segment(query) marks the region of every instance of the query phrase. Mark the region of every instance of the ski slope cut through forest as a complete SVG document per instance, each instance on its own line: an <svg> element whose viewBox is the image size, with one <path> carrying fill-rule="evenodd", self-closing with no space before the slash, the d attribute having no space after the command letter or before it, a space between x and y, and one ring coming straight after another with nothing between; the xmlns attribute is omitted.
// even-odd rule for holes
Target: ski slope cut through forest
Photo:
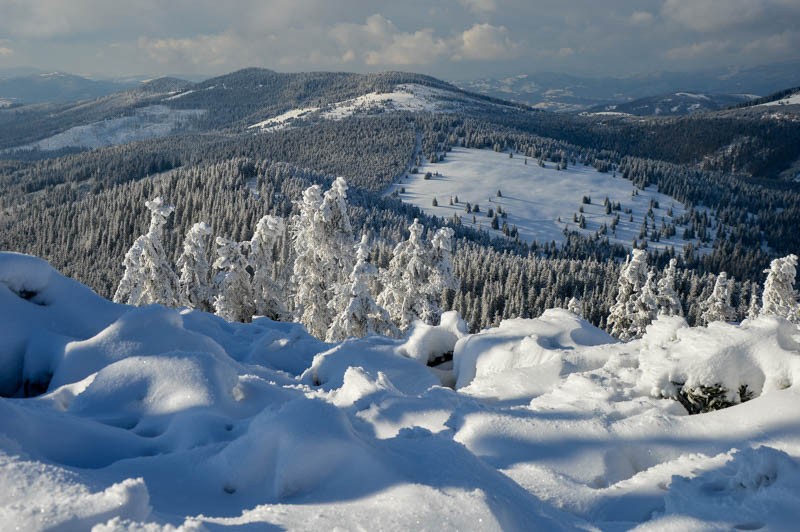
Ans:
<svg viewBox="0 0 800 532"><path fill-rule="evenodd" d="M417 323L404 339L371 336L329 345L313 338L299 325L258 318L251 323L231 323L211 314L152 305L138 308L110 303L35 257L0 252L0 368L0 521L25 529L159 530L183 524L186 530L280 527L291 529L393 529L526 530L729 529L789 530L796 524L800 502L800 427L796 406L800 397L800 334L795 323L767 315L735 325L718 322L692 329L679 317L659 317L642 338L623 344L566 310L548 310L538 319L513 319L471 336L455 313L446 313L438 327ZM683 403L712 393L728 408L689 416ZM452 350L453 362L431 368L425 364Z"/></svg>
<svg viewBox="0 0 800 532"><path fill-rule="evenodd" d="M502 236L504 223L510 228L517 227L520 240L539 243L564 242L564 231L577 231L585 236L598 236L630 248L634 239L647 241L648 248L663 249L672 246L678 252L689 242L702 251L703 244L694 238L684 239L686 226L681 218L687 213L685 206L675 199L660 193L652 185L641 191L629 181L610 173L599 172L593 167L577 164L558 171L556 163L545 161L541 167L537 160L519 155L480 149L453 148L442 161L434 163L426 162L393 186L403 201L415 205L429 214L452 220L457 216L458 222ZM492 229L492 214L498 214L498 206L503 213L498 216L497 229ZM653 239L653 229L657 232L666 227L672 229ZM605 208L606 197L613 208ZM619 217L614 230L614 220Z"/></svg>

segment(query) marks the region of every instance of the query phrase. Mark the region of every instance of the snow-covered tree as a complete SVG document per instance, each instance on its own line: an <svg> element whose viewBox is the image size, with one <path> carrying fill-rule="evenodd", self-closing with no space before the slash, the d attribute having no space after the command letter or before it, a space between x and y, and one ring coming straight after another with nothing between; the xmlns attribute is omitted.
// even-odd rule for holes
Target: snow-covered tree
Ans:
<svg viewBox="0 0 800 532"><path fill-rule="evenodd" d="M716 278L713 290L709 298L702 302L700 306L700 314L698 318L698 325L707 325L712 322L733 320L735 316L735 311L731 306L729 302L730 296L730 288L731 280L728 279L726 272L721 272Z"/></svg>
<svg viewBox="0 0 800 532"><path fill-rule="evenodd" d="M349 337L363 337L373 333L391 335L396 332L387 311L376 303L370 290L370 280L377 275L377 269L369 261L369 250L368 238L365 234L357 245L355 255L356 261L349 278L349 290L343 293L347 298L346 303L331 302L336 307L343 307L342 311L337 314L327 332L326 341L339 341Z"/></svg>
<svg viewBox="0 0 800 532"><path fill-rule="evenodd" d="M759 302L760 300L758 292L758 283L751 283L751 291L749 304L746 317L749 319L755 319L760 315L761 309Z"/></svg>
<svg viewBox="0 0 800 532"><path fill-rule="evenodd" d="M174 210L173 206L165 205L161 196L145 203L151 215L148 232L137 239L126 255L123 263L125 272L114 296L114 301L138 306L156 303L168 306L178 306L178 279L168 260L162 243L163 229L169 216Z"/></svg>
<svg viewBox="0 0 800 532"><path fill-rule="evenodd" d="M572 313L580 317L583 317L583 311L581 301L576 297L574 296L570 298L567 304L567 310Z"/></svg>
<svg viewBox="0 0 800 532"><path fill-rule="evenodd" d="M249 263L253 271L252 285L254 293L255 313L275 320L282 319L288 314L281 288L275 279L274 248L284 230L284 219L275 216L267 215L260 219L250 243Z"/></svg>
<svg viewBox="0 0 800 532"><path fill-rule="evenodd" d="M426 290L431 304L434 308L434 314L431 318L434 322L438 320L442 312L441 307L442 302L447 296L448 292L454 291L458 286L458 282L453 274L452 253L454 230L448 227L443 227L436 231L431 241L432 269Z"/></svg>
<svg viewBox="0 0 800 532"><path fill-rule="evenodd" d="M378 298L378 304L387 309L395 323L403 330L407 329L417 318L430 323L438 312L438 306L433 304L428 289L433 269L432 252L423 238L424 227L417 218L409 228L409 239L397 244L388 268L382 279L383 289Z"/></svg>
<svg viewBox="0 0 800 532"><path fill-rule="evenodd" d="M242 252L240 243L223 237L216 237L217 257L213 265L217 272L214 278L214 284L216 291L213 304L216 314L229 321L249 322L254 314L253 292L249 273L247 269L248 263Z"/></svg>
<svg viewBox="0 0 800 532"><path fill-rule="evenodd" d="M349 299L346 294L349 290L349 276L353 268L352 248L354 243L352 228L347 210L347 184L344 178L338 177L323 195L319 186L315 185L306 190L300 203L300 213L293 221L292 228L293 242L296 256L293 272L295 310L300 320L311 334L324 339L333 318L345 308L337 308L336 303L346 304Z"/></svg>
<svg viewBox="0 0 800 532"><path fill-rule="evenodd" d="M327 249L323 244L325 236L324 221L320 210L323 202L321 189L317 184L305 189L299 205L300 213L294 218L292 226L292 235L296 258L294 263L292 280L295 288L294 298L297 317L306 327L309 333L319 338L324 338L334 315L327 305L333 294L327 280L329 276L327 272L331 258L326 256Z"/></svg>
<svg viewBox="0 0 800 532"><path fill-rule="evenodd" d="M662 275L657 284L657 292L658 314L666 316L682 316L683 312L680 299L675 288L677 259L673 258L664 270Z"/></svg>
<svg viewBox="0 0 800 532"><path fill-rule="evenodd" d="M644 250L634 249L622 269L618 282L618 292L615 304L611 307L607 321L607 325L610 330L611 334L625 341L635 338L639 332L639 327L635 322L636 302L642 287L647 280L647 255Z"/></svg>
<svg viewBox="0 0 800 532"><path fill-rule="evenodd" d="M176 263L179 273L180 304L186 306L208 312L212 310L211 266L209 256L209 238L212 232L210 227L204 222L197 222L188 230L183 243L183 250Z"/></svg>
<svg viewBox="0 0 800 532"><path fill-rule="evenodd" d="M657 317L658 307L655 279L655 273L651 271L647 273L647 278L639 291L634 304L634 310L631 321L631 333L632 337L640 337L644 335L647 326Z"/></svg>
<svg viewBox="0 0 800 532"><path fill-rule="evenodd" d="M797 294L794 287L798 257L792 254L785 257L773 260L769 269L764 272L768 274L764 285L761 314L782 317L794 321L799 321L798 311Z"/></svg>

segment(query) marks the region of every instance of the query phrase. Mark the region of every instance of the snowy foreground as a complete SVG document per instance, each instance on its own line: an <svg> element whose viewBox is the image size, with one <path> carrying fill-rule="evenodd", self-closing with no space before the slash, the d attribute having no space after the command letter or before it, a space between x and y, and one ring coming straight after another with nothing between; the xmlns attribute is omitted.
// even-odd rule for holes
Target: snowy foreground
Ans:
<svg viewBox="0 0 800 532"><path fill-rule="evenodd" d="M308 336L300 326L257 319L251 324L232 324L198 311L176 311L157 306L135 308L112 304L33 257L0 252L0 394L16 398L0 398L0 528L82 530L221 529L334 529L622 530L632 528L667 530L793 529L800 515L800 330L788 322L766 317L737 326L718 323L705 328L688 328L679 317L657 320L642 339L622 344L566 311L552 309L536 320L508 320L495 329L468 336L454 314L445 314L442 327L417 326L404 341L375 337L330 346ZM716 412L689 416L674 397L676 381L686 386L719 384L733 391L746 384L754 399ZM454 348L454 365L430 369L424 362Z"/></svg>

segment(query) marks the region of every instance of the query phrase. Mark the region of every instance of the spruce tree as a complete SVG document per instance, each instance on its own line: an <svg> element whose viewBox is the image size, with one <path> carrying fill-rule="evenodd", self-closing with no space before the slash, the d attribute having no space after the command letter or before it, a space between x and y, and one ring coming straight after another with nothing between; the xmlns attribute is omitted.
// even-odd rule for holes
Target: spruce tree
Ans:
<svg viewBox="0 0 800 532"><path fill-rule="evenodd" d="M186 234L183 244L183 250L176 263L179 273L180 304L186 306L208 312L212 310L211 264L209 258L209 238L212 232L210 227L204 222L198 222L193 225Z"/></svg>

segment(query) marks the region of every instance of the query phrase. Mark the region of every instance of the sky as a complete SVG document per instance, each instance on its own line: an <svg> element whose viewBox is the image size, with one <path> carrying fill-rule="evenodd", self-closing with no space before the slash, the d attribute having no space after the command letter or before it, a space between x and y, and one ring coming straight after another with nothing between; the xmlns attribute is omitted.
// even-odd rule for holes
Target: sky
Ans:
<svg viewBox="0 0 800 532"><path fill-rule="evenodd" d="M800 59L800 0L396 0L392 2L349 0L0 0L0 68L29 67L107 77L138 75L215 75L254 65L287 72L315 70L355 71L405 70L430 74L449 79L467 79L549 71L595 76L621 76L662 71L686 71L763 64Z"/></svg>

